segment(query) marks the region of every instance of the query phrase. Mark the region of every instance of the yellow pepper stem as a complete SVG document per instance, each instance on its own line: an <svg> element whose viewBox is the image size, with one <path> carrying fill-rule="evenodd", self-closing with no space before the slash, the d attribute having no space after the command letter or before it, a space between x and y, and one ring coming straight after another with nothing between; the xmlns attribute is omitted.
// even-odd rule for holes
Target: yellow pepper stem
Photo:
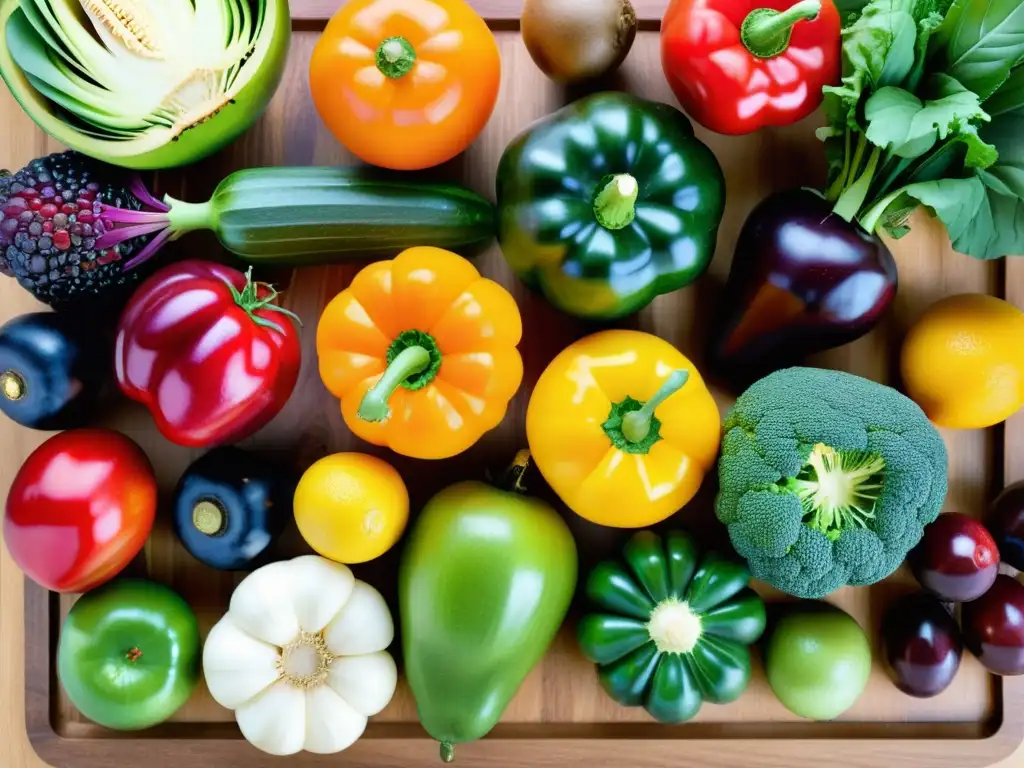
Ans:
<svg viewBox="0 0 1024 768"><path fill-rule="evenodd" d="M644 441L649 435L655 410L660 405L669 397L680 390L687 383L689 376L688 370L675 370L658 390L639 410L631 411L623 415L621 427L622 434L630 443L638 443Z"/></svg>
<svg viewBox="0 0 1024 768"><path fill-rule="evenodd" d="M404 349L391 361L381 378L367 391L360 404L357 414L360 419L371 422L383 421L391 415L388 401L398 387L410 377L423 372L431 365L431 354L424 346L412 346Z"/></svg>

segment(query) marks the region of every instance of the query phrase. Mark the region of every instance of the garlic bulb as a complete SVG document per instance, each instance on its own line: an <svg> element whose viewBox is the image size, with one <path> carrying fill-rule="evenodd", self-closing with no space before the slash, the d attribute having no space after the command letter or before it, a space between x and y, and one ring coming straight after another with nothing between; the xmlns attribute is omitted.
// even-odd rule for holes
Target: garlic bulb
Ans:
<svg viewBox="0 0 1024 768"><path fill-rule="evenodd" d="M397 685L397 667L387 649L394 637L394 623L387 604L376 588L356 579L348 567L313 554L264 566L246 577L233 592L227 613L211 630L204 645L203 670L210 693L219 704L233 710L244 738L262 751L275 755L289 755L303 750L326 755L346 749L363 734L369 717L382 711L392 699Z"/></svg>

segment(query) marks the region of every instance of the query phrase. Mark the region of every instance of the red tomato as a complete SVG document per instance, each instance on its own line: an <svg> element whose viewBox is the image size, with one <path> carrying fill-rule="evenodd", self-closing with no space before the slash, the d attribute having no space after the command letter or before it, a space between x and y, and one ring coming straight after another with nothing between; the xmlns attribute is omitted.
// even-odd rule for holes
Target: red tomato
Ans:
<svg viewBox="0 0 1024 768"><path fill-rule="evenodd" d="M153 470L145 454L130 438L106 429L81 429L63 432L47 440L29 456L14 479L6 504L3 526L5 542L14 560L27 576L48 589L58 592L85 592L115 577L141 550L153 526L157 501L157 488Z"/></svg>
<svg viewBox="0 0 1024 768"><path fill-rule="evenodd" d="M301 359L300 345L292 314L273 303L278 293L265 283L256 283L237 270L211 262L188 260L162 268L141 285L120 317L117 336L115 367L119 386L126 395L148 407L161 433L169 440L183 446L200 447L233 443L248 437L270 421L284 406L296 385Z"/></svg>

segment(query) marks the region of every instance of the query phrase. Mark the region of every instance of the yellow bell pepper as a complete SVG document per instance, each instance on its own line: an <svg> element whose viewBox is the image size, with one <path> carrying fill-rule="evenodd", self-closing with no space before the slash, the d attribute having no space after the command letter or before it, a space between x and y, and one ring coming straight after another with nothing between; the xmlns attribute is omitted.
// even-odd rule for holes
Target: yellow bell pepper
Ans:
<svg viewBox="0 0 1024 768"><path fill-rule="evenodd" d="M693 498L718 455L721 432L719 409L694 364L668 342L640 331L610 330L590 335L569 346L551 362L534 387L526 415L527 442L535 463L547 482L569 508L585 519L610 527L633 528L649 526L674 514Z"/></svg>

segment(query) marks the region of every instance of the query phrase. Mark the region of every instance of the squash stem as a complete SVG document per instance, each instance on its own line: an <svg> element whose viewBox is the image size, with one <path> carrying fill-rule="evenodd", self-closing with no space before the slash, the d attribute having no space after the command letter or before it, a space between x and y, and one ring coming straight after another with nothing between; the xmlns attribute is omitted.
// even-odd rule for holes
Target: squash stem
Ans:
<svg viewBox="0 0 1024 768"><path fill-rule="evenodd" d="M193 203L176 200L166 195L164 199L169 208L165 216L169 220L173 240L177 239L182 235L192 231L211 229L216 229L218 216L214 208L212 199L201 203Z"/></svg>
<svg viewBox="0 0 1024 768"><path fill-rule="evenodd" d="M454 746L451 742L445 741L440 743L440 754L441 760L445 763L451 763L454 759Z"/></svg>
<svg viewBox="0 0 1024 768"><path fill-rule="evenodd" d="M623 436L631 443L639 443L644 441L650 433L655 409L661 405L668 397L677 392L688 382L689 374L687 370L675 370L652 397L638 410L628 412L623 415L621 428Z"/></svg>

